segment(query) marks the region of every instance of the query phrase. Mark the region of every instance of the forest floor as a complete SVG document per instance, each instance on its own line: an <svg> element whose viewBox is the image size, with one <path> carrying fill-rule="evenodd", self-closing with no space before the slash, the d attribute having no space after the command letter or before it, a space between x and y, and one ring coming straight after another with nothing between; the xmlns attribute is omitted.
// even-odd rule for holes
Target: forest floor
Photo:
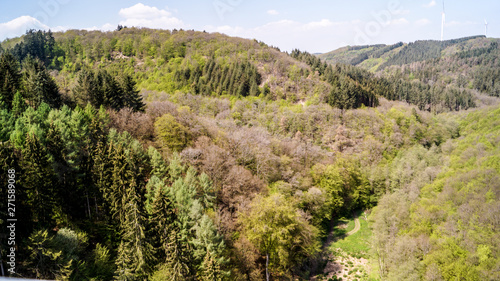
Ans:
<svg viewBox="0 0 500 281"><path fill-rule="evenodd" d="M323 273L310 279L315 281L324 280L340 280L344 281L365 280L370 280L369 276L370 268L368 257L368 253L370 249L369 239L371 235L371 230L368 225L366 214L359 213L349 218L343 218L335 220L332 229L325 242L323 249L323 253L327 261Z"/></svg>

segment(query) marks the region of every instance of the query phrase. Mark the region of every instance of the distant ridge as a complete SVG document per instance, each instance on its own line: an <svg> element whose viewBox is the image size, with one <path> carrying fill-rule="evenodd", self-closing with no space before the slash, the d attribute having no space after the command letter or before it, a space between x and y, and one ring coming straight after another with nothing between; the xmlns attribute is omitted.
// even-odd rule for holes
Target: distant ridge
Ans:
<svg viewBox="0 0 500 281"><path fill-rule="evenodd" d="M392 45L378 44L374 45L352 46L347 46L333 51L318 55L321 59L329 63L343 63L362 67L373 72L382 70L391 65L402 65L425 60L439 58L451 52L443 52L450 47L455 52L461 51L470 48L474 48L474 45L481 45L480 42L488 39L483 35L467 37L442 41L436 40L420 40L409 43L400 42Z"/></svg>

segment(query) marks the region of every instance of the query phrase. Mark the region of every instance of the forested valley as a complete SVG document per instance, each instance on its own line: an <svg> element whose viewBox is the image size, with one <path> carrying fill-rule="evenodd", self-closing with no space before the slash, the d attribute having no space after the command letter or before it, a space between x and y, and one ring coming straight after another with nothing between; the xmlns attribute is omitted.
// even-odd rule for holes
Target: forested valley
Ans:
<svg viewBox="0 0 500 281"><path fill-rule="evenodd" d="M333 54L338 61L296 50L288 54L263 42L192 30L161 30L121 27L112 32L73 30L57 32L29 30L24 36L0 42L0 181L6 186L11 171L15 171L17 255L16 277L56 280L441 280L500 280L500 165L499 40L480 37L463 38L444 43L418 42L407 44L347 47ZM7 200L0 200L1 227L6 230L8 215ZM7 233L0 236L2 258L9 250ZM8 188L1 187L2 198L8 198Z"/></svg>

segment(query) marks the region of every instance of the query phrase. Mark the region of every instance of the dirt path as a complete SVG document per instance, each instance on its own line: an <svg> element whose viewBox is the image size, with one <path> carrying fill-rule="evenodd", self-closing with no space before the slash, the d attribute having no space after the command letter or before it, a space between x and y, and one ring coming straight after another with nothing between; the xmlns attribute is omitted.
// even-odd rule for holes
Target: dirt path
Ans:
<svg viewBox="0 0 500 281"><path fill-rule="evenodd" d="M346 236L349 236L354 234L360 230L360 223L359 218L355 218L355 225L354 229L350 231L347 234L346 232Z"/></svg>
<svg viewBox="0 0 500 281"><path fill-rule="evenodd" d="M343 267L340 263L332 260L332 256L328 252L328 248L334 240L339 237L334 237L334 232L333 230L335 221L333 218L330 222L330 231L322 248L322 256L327 257L328 262L322 273L326 274L330 277L337 274L336 272L342 271ZM354 220L354 228L350 231L343 235L344 238L348 236L352 235L357 232L361 229L361 223L359 222L359 218L356 217ZM316 272L314 275L318 274L318 263L316 262L313 266L312 272ZM316 276L311 278L312 281L317 281Z"/></svg>
<svg viewBox="0 0 500 281"><path fill-rule="evenodd" d="M328 260L327 264L322 273L326 275L328 279L329 278L336 274L338 278L348 273L349 268L344 266L343 264L349 261L356 265L362 265L366 266L367 261L363 259L358 259L351 257L338 257L336 261L332 255L333 254L328 253L328 249L331 244L340 237L334 237L334 219L332 219L330 223L330 231L324 244L322 248L322 256L327 258ZM354 221L355 223L354 229L353 229L342 236L344 238L354 234L358 232L361 227L360 222L358 217L355 217ZM313 269L314 275L318 274L318 264L315 264ZM315 276L310 279L312 281L318 281L317 276ZM349 278L346 280L350 280Z"/></svg>

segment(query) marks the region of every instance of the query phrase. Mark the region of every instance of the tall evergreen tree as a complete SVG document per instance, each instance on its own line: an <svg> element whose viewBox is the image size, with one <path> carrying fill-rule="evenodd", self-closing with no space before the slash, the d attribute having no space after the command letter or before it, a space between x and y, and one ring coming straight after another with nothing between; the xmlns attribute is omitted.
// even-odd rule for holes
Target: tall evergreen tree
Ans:
<svg viewBox="0 0 500 281"><path fill-rule="evenodd" d="M125 106L124 93L122 89L116 80L108 71L102 70L97 74L98 80L102 82L101 86L102 92L104 96L103 105L112 109L119 110ZM100 106L100 104L99 104L95 106Z"/></svg>
<svg viewBox="0 0 500 281"><path fill-rule="evenodd" d="M22 159L21 163L24 172L22 179L23 185L27 191L28 203L30 207L35 225L42 227L46 227L50 226L56 200L55 183L56 185L55 177L47 150L35 134L28 133L26 139L26 143L22 153Z"/></svg>
<svg viewBox="0 0 500 281"><path fill-rule="evenodd" d="M53 57L56 46L55 38L54 38L50 29L48 32L40 30L37 31L33 29L26 31L23 42L16 44L13 50L14 55L16 56L19 61L23 61L27 57L29 56L40 59L45 65L45 66L49 66Z"/></svg>
<svg viewBox="0 0 500 281"><path fill-rule="evenodd" d="M150 218L150 224L152 237L151 238L152 244L156 250L156 261L162 263L166 262L169 251L168 247L171 236L171 232L175 232L175 226L176 216L172 202L167 198L166 191L161 185L156 187L152 204Z"/></svg>
<svg viewBox="0 0 500 281"><path fill-rule="evenodd" d="M5 52L0 55L0 100L6 106L10 109L15 93L20 90L21 82L22 77L20 72L19 65L14 56L9 52Z"/></svg>
<svg viewBox="0 0 500 281"><path fill-rule="evenodd" d="M56 82L48 72L43 63L39 59L28 56L23 63L24 94L32 106L37 107L43 102L54 108L59 108L62 104L61 97Z"/></svg>
<svg viewBox="0 0 500 281"><path fill-rule="evenodd" d="M80 105L85 106L89 103L95 107L99 107L104 104L104 94L102 90L100 77L97 76L94 71L90 70L82 70L78 76L77 84L74 89L75 98Z"/></svg>
<svg viewBox="0 0 500 281"><path fill-rule="evenodd" d="M16 92L12 104L12 113L14 117L20 117L24 112L27 108L27 105L20 92Z"/></svg>
<svg viewBox="0 0 500 281"><path fill-rule="evenodd" d="M139 207L138 197L132 189L127 189L122 199L123 216L120 223L121 233L121 241L118 250L116 262L117 266L115 280L142 280L147 276L150 271L151 256L152 248L146 239L145 224L145 219Z"/></svg>
<svg viewBox="0 0 500 281"><path fill-rule="evenodd" d="M121 82L121 86L123 93L124 106L127 107L132 108L135 112L139 111L143 112L145 108L145 104L143 102L138 90L136 88L136 83L131 76L126 74L127 75L124 75Z"/></svg>

